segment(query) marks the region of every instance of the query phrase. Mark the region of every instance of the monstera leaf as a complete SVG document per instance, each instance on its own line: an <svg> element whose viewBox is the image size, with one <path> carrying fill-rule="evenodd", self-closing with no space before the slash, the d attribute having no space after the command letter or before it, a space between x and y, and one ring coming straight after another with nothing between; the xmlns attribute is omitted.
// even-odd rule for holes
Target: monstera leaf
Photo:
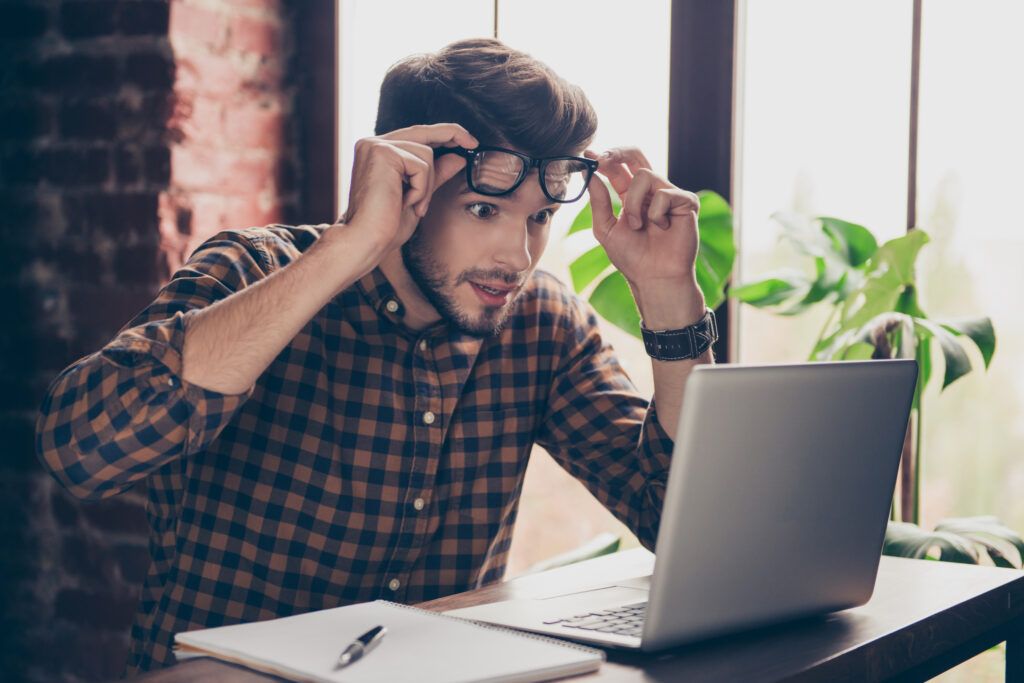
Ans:
<svg viewBox="0 0 1024 683"><path fill-rule="evenodd" d="M951 518L937 524L934 531L926 531L914 524L899 522L890 522L887 528L883 550L884 555L922 559L933 559L978 565L985 556L996 566L1021 569L1024 564L1024 540L1015 532L1002 524L997 518L990 516L961 518Z"/></svg>

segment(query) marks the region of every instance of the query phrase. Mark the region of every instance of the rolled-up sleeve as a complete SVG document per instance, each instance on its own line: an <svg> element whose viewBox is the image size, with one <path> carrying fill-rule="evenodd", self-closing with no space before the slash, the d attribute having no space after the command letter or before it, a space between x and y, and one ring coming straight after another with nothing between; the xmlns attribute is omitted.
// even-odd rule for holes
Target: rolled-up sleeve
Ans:
<svg viewBox="0 0 1024 683"><path fill-rule="evenodd" d="M182 353L187 325L197 311L269 275L271 261L257 239L248 238L239 231L225 231L205 242L159 293L155 301L134 318L105 347L67 367L49 386L38 415L35 446L40 461L71 494L84 499L106 498L128 489L133 483L176 458L186 457L205 448L226 426L253 390L234 395L220 394L182 380Z"/></svg>
<svg viewBox="0 0 1024 683"><path fill-rule="evenodd" d="M612 349L602 340L595 315L589 305L577 300L576 307L567 318L566 342L547 405L547 410L537 435L537 443L546 449L559 464L585 485L594 496L635 534L644 546L653 551L656 541L673 443L658 421L654 403L641 396L619 363Z"/></svg>

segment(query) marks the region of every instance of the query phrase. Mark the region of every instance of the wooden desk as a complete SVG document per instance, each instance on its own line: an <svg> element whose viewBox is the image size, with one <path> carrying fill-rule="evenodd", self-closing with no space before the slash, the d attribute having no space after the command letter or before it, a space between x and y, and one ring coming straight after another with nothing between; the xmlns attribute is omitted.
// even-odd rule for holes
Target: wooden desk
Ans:
<svg viewBox="0 0 1024 683"><path fill-rule="evenodd" d="M1003 641L1007 641L1007 682L1024 683L1024 573L1012 570L883 557L873 599L862 607L822 617L679 648L655 655L609 652L609 661L595 674L572 679L576 681L654 682L687 680L702 681L908 681L925 680ZM432 610L447 610L517 597L526 597L650 573L654 556L642 549L635 549L471 592L451 596L420 605ZM208 659L197 659L139 677L138 681L263 681L275 679Z"/></svg>

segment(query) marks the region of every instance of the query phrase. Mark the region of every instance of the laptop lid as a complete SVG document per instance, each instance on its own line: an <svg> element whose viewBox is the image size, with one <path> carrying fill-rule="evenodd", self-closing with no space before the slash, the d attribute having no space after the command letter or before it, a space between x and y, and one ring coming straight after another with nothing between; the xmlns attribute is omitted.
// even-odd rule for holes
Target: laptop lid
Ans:
<svg viewBox="0 0 1024 683"><path fill-rule="evenodd" d="M689 378L667 486L642 647L649 650L793 617L851 607L865 603L873 591L917 374L917 364L912 359L760 366L697 366Z"/></svg>

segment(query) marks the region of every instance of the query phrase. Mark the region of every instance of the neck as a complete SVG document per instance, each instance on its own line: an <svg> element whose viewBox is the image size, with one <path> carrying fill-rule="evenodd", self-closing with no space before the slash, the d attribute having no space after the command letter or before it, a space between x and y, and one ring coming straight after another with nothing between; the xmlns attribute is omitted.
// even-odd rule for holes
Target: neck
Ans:
<svg viewBox="0 0 1024 683"><path fill-rule="evenodd" d="M403 323L412 330L421 330L439 321L441 317L439 313L426 298L405 267L400 248L389 252L380 263L379 267L394 289L405 308Z"/></svg>

